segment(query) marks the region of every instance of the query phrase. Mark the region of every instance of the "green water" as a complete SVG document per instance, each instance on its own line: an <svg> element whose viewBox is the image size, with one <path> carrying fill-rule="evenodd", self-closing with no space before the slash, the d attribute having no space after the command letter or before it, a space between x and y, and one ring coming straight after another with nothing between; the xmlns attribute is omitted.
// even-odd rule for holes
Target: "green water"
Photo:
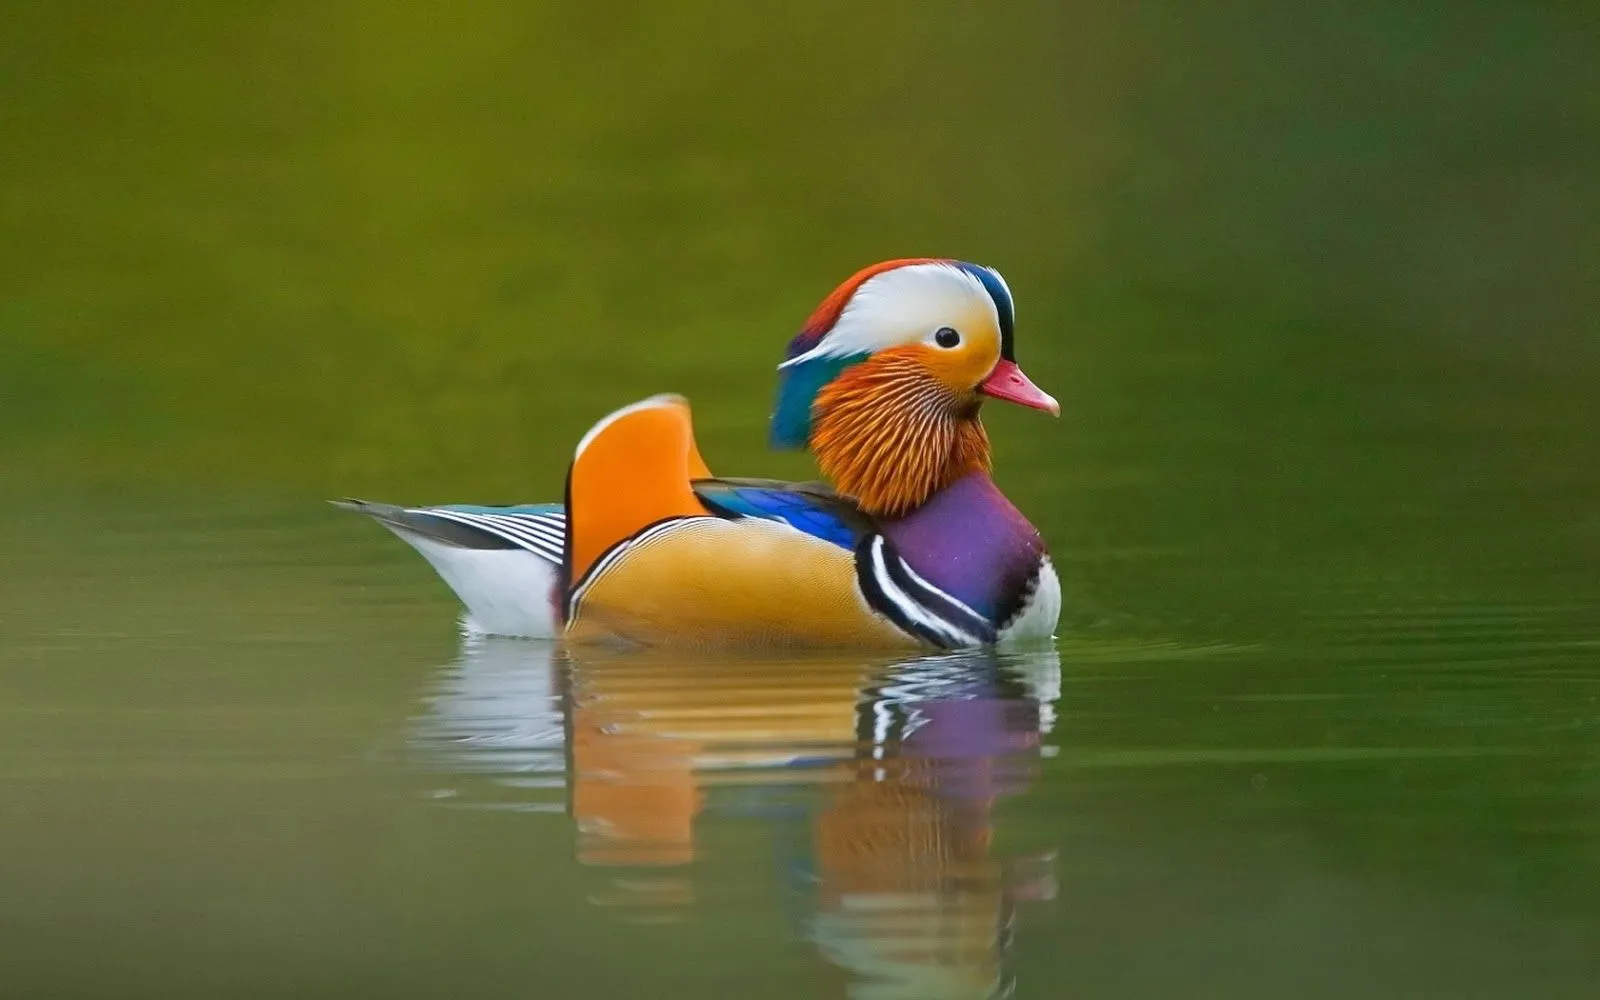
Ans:
<svg viewBox="0 0 1600 1000"><path fill-rule="evenodd" d="M7 996L950 997L1592 997L1600 994L1600 368L1600 31L1581 4L1191 4L391 5L8 4L0 48L0 967ZM1063 404L1062 420L991 406L998 481L1048 536L1069 599L1057 652L1026 657L784 661L566 660L538 643L461 641L452 596L405 546L321 498L502 502L556 498L572 443L604 411L657 390L690 395L707 461L724 474L809 476L807 458L763 450L774 363L808 308L858 265L930 252L997 265L1018 297L1018 357Z"/></svg>

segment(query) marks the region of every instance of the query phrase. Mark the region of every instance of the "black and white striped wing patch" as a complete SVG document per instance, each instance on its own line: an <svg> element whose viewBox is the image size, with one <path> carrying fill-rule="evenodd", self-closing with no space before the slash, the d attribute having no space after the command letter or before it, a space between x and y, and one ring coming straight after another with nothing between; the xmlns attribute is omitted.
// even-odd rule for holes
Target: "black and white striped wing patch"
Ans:
<svg viewBox="0 0 1600 1000"><path fill-rule="evenodd" d="M566 522L565 511L517 512L497 512L465 511L446 508L413 508L410 513L446 520L480 530L494 536L515 547L525 549L557 565L562 562Z"/></svg>
<svg viewBox="0 0 1600 1000"><path fill-rule="evenodd" d="M904 631L936 647L957 648L991 644L996 641L997 631L994 624L964 603L929 583L906 564L882 535L874 534L865 537L855 551L858 584L869 605L887 617Z"/></svg>

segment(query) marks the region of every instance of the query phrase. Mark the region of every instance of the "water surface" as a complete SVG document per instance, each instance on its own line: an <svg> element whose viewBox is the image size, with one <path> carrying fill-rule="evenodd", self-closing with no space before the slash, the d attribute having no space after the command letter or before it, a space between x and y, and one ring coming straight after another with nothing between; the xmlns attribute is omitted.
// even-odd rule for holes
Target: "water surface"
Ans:
<svg viewBox="0 0 1600 1000"><path fill-rule="evenodd" d="M1082 995L1215 996L1583 996L1594 979L1600 924L1591 889L1600 866L1597 649L1585 602L1482 603L1437 596L1365 610L1343 605L1289 635L1184 640L1141 626L1079 625L1051 653L763 660L567 656L545 643L458 637L450 597L404 550L364 524L291 504L204 509L66 499L55 493L50 514L9 513L8 636L3 679L7 966L38 995L374 993L605 996L652 989L669 995L892 996Z"/></svg>

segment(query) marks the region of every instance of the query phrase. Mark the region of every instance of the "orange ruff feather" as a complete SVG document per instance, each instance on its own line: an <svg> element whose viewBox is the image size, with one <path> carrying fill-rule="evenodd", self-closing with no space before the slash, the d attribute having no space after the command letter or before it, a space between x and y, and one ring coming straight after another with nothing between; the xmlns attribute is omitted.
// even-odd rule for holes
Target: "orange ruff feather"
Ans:
<svg viewBox="0 0 1600 1000"><path fill-rule="evenodd" d="M883 352L847 369L819 392L813 408L812 449L822 470L841 493L854 497L866 512L894 517L915 508L936 492L965 475L990 469L990 446L978 415L980 400L976 393L958 394L935 377L916 349Z"/></svg>

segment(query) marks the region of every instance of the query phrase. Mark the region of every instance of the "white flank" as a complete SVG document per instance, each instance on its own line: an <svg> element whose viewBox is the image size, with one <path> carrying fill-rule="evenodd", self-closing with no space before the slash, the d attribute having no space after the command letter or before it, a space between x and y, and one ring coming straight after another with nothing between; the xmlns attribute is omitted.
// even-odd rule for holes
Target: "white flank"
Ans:
<svg viewBox="0 0 1600 1000"><path fill-rule="evenodd" d="M558 567L531 551L520 549L470 549L443 543L386 524L396 535L413 547L429 562L467 608L469 618L463 627L468 631L482 634L526 638L555 638L556 628L551 600Z"/></svg>

